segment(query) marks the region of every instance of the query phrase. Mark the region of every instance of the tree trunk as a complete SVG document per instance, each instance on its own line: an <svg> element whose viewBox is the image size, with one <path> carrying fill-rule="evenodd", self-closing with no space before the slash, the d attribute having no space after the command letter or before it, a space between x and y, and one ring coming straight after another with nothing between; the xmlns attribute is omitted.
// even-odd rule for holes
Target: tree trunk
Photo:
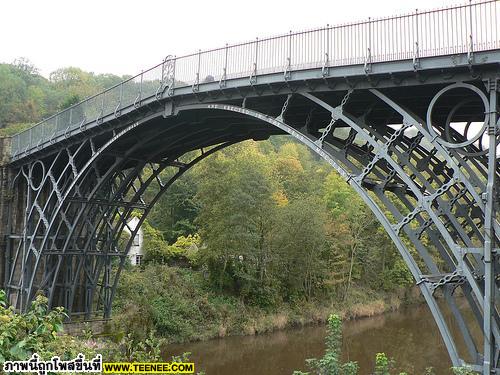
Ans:
<svg viewBox="0 0 500 375"><path fill-rule="evenodd" d="M352 279L352 273L353 269L355 252L356 248L356 244L354 244L352 248L351 255L350 266L348 278L345 292L344 297L344 302L347 301L348 295L349 290Z"/></svg>

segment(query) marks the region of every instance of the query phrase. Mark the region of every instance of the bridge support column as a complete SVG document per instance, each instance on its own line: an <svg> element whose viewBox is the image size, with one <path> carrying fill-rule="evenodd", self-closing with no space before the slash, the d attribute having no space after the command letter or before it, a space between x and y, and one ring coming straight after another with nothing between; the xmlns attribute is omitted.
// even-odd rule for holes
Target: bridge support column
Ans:
<svg viewBox="0 0 500 375"><path fill-rule="evenodd" d="M493 80L488 82L487 86L490 96L490 104L489 123L487 135L488 137L488 179L486 191L483 195L483 200L485 201L484 244L485 281L484 288L484 322L483 326L484 334L484 352L483 375L489 375L496 368L498 359L498 353L495 353L495 343L491 328L493 324L496 295L495 278L496 273L495 270L497 261L496 244L495 238L496 238L494 222L496 215L496 206L495 201L498 192L496 171L497 165L497 141L496 139L499 127L498 104L497 94L498 90L499 80Z"/></svg>
<svg viewBox="0 0 500 375"><path fill-rule="evenodd" d="M10 196L9 182L11 181L11 170L7 166L10 159L10 149L11 137L7 138L0 138L0 289L5 289L6 265L7 265L6 260L7 245L8 239L6 238L7 234L8 211Z"/></svg>

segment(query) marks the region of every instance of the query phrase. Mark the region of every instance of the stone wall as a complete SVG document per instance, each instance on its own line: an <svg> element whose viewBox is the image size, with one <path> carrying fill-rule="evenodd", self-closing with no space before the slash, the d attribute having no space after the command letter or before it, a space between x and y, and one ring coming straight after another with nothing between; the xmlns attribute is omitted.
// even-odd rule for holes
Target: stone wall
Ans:
<svg viewBox="0 0 500 375"><path fill-rule="evenodd" d="M0 288L4 288L5 274L5 256L7 243L6 232L8 209L8 204L12 193L9 190L9 182L11 179L11 173L10 168L7 167L10 159L10 153L11 137L0 138Z"/></svg>
<svg viewBox="0 0 500 375"><path fill-rule="evenodd" d="M110 331L109 324L109 320L92 320L84 322L76 322L64 323L64 332L71 335L76 336L82 336L84 331L91 331L93 335L101 335L106 333Z"/></svg>

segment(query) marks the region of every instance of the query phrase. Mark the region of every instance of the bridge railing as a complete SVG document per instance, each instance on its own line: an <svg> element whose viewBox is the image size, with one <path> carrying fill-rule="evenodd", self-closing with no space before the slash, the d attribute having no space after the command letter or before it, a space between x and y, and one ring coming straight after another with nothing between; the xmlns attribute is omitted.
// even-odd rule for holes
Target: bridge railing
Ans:
<svg viewBox="0 0 500 375"><path fill-rule="evenodd" d="M16 158L49 144L60 137L95 122L100 123L105 116L113 115L118 117L124 109L134 106L139 107L145 101L163 92L168 84L169 93L173 94L175 88L191 86L195 92L199 84L214 81L224 84L225 80L246 77L253 83L258 76L283 71L285 80L291 71L322 67L323 74L327 76L330 67L363 64L368 73L372 63L411 59L417 69L419 58L463 53L467 53L472 64L474 52L500 48L500 9L499 0L485 0L466 4L427 11L416 11L410 14L381 18L287 34L209 50L167 60L145 71L44 120L27 130L14 136L12 142L12 156Z"/></svg>

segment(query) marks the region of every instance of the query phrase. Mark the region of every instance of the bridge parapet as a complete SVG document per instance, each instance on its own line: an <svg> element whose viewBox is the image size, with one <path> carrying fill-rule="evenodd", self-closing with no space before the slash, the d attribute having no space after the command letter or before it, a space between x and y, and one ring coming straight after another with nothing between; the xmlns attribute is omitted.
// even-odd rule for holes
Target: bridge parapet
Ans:
<svg viewBox="0 0 500 375"><path fill-rule="evenodd" d="M78 130L84 131L91 123L101 124L108 115L118 117L131 108L138 108L153 98L159 99L176 96L178 89L188 87L194 93L200 92L200 85L218 81L217 90L224 90L230 80L247 78L247 85L252 86L260 82L260 77L275 73L283 73L283 81L290 81L292 72L314 69L321 69L320 78L327 79L337 67L361 65L365 74L372 74L372 64L382 62L410 60L414 71L420 70L420 59L427 57L466 54L468 62L471 66L475 63L475 54L480 51L500 49L499 25L500 7L497 0L486 0L428 11L417 11L413 13L315 29L251 41L179 57L168 56L163 62L145 71L75 105L43 121L13 137L12 155L14 159L28 155L57 141Z"/></svg>

